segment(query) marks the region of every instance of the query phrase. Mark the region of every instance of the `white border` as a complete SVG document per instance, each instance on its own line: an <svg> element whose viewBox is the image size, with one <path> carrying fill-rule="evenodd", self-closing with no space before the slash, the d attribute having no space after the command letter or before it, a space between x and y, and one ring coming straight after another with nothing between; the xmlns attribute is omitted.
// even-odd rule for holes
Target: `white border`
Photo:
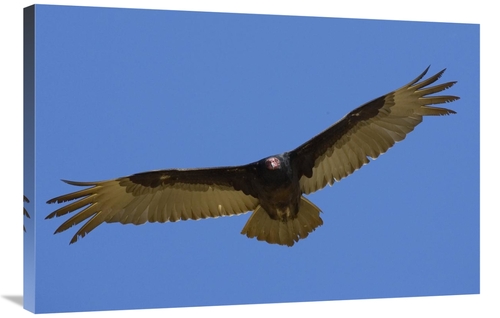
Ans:
<svg viewBox="0 0 500 318"><path fill-rule="evenodd" d="M249 316L261 315L265 318L275 314L280 316L347 317L368 317L375 313L390 317L487 317L500 316L498 303L500 299L499 262L500 225L499 218L500 210L492 193L500 188L497 184L498 169L494 162L496 157L490 145L499 145L493 121L498 114L499 102L493 100L499 80L498 58L500 54L498 47L498 10L492 1L429 1L407 2L383 0L373 1L311 1L244 0L234 1L213 0L209 1L181 0L171 1L101 1L58 1L37 3L43 4L162 9L197 11L276 14L291 15L446 22L481 23L481 228L481 295L342 301L287 304L210 307L99 312L91 313L96 317L123 317L167 315L174 317L216 315L220 317ZM1 175L3 179L0 183L2 203L0 229L1 258L0 295L0 312L6 317L32 315L10 300L7 296L22 295L22 231L21 202L23 161L22 152L23 40L23 8L34 3L25 1L2 1L0 5L0 81ZM89 315L89 313L58 314L57 317ZM49 314L43 317L51 317L57 314Z"/></svg>

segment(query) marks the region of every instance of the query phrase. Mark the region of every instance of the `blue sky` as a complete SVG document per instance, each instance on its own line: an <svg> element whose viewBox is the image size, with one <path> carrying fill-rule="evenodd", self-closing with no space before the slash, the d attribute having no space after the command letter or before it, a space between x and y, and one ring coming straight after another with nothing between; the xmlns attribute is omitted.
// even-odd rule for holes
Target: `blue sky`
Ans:
<svg viewBox="0 0 500 318"><path fill-rule="evenodd" d="M39 7L37 13L36 124L36 190L25 188L35 214L31 222L26 222L26 242L36 235L36 311L41 312L233 304L463 294L479 293L479 29L478 25L394 22L320 18L62 7ZM51 234L66 218L43 220L57 206L44 204L49 198L76 190L59 179L86 181L103 180L154 169L201 167L245 164L269 155L293 149L337 121L354 107L406 84L431 64L430 75L447 67L441 82L455 80L459 83L448 92L462 99L446 106L459 112L453 116L426 119L402 142L343 181L307 197L323 210L324 225L292 248L269 245L239 234L249 216L137 226L105 223L74 245L67 245L77 227L57 235Z"/></svg>

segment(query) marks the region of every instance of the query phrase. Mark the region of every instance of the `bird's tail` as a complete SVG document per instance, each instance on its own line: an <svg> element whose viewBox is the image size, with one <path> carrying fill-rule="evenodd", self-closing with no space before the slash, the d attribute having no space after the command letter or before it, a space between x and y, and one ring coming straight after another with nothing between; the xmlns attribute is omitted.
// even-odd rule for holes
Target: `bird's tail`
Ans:
<svg viewBox="0 0 500 318"><path fill-rule="evenodd" d="M323 224L320 214L321 210L306 198L301 197L299 209L296 218L285 221L272 219L264 209L259 205L254 211L244 227L241 234L245 235L250 238L256 237L259 240L274 244L293 246L295 242L306 237L319 226Z"/></svg>

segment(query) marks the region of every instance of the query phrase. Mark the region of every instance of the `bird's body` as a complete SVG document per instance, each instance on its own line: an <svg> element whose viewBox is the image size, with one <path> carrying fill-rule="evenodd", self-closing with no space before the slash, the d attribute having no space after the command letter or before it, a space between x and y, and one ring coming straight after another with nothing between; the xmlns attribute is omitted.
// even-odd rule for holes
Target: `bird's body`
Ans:
<svg viewBox="0 0 500 318"><path fill-rule="evenodd" d="M422 120L423 116L445 115L455 113L448 109L428 106L458 100L456 96L428 96L454 86L454 81L430 87L442 74L444 70L419 83L427 69L419 77L401 88L356 108L335 124L294 150L270 157L242 166L195 169L174 169L151 171L111 180L95 182L66 182L73 185L91 187L52 199L48 203L74 201L50 214L47 218L59 216L84 208L61 225L55 232L61 232L82 221L87 220L71 240L71 244L103 222L116 222L138 224L149 222L163 222L241 214L249 211L253 212L241 233L270 243L291 246L297 241L306 237L324 222L320 217L321 210L303 196L342 179L369 162L369 158L375 158L406 137Z"/></svg>
<svg viewBox="0 0 500 318"><path fill-rule="evenodd" d="M260 204L273 220L287 221L289 219L294 219L298 212L301 193L298 176L296 172L291 166L289 152L284 154L272 156L261 160L254 164L253 172L259 172L259 176L256 175L253 179L254 183L253 188L260 188L264 191L259 191L258 196ZM273 162L275 166L272 166L266 162Z"/></svg>

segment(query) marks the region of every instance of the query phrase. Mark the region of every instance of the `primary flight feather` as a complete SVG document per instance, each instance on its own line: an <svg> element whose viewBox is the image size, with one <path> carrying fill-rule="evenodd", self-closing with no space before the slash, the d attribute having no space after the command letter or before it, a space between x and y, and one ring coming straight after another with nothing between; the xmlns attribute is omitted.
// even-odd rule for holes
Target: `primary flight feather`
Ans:
<svg viewBox="0 0 500 318"><path fill-rule="evenodd" d="M24 216L27 216L25 217L30 218L30 216L27 210L25 209L27 208L23 208L23 212ZM23 196L23 201L28 203L30 202L28 198L25 196ZM23 229L25 233L26 231L26 229L24 225L23 224Z"/></svg>
<svg viewBox="0 0 500 318"><path fill-rule="evenodd" d="M458 96L444 95L432 95L452 87L457 82L451 82L429 86L439 79L445 70L421 81L428 69L405 86L371 101L353 110L335 124L294 150L273 156L242 166L195 169L175 169L151 171L106 181L88 182L64 181L69 184L88 188L51 199L47 203L71 202L48 215L47 219L61 216L83 208L63 223L54 233L59 233L85 221L71 240L72 244L104 222L114 222L140 224L147 222L162 222L235 215L253 211L241 233L253 238L270 243L291 246L323 224L319 208L303 196L316 191L349 175L386 151L397 142L403 140L422 120L423 116L431 116L455 114L453 110L430 106L459 100Z"/></svg>

